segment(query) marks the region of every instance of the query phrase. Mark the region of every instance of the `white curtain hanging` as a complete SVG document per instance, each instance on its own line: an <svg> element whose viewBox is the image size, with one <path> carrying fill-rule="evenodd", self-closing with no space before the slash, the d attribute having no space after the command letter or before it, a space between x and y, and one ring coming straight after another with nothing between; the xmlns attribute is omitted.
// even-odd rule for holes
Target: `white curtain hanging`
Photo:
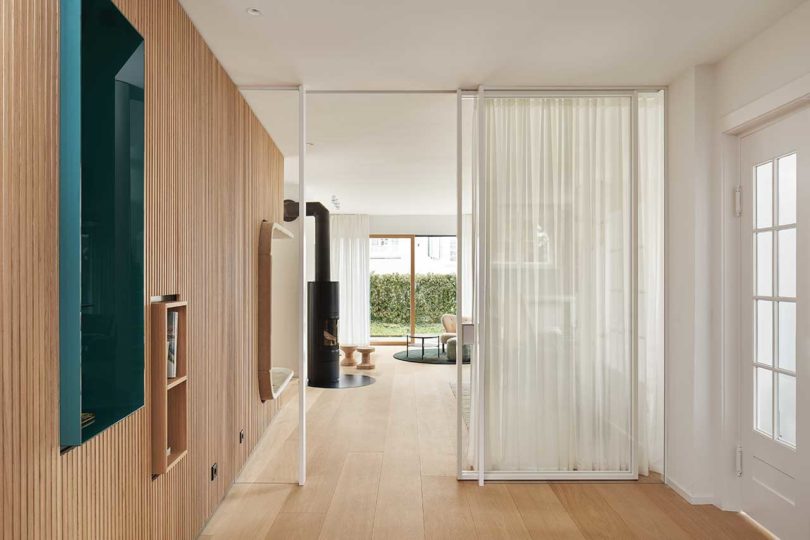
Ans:
<svg viewBox="0 0 810 540"><path fill-rule="evenodd" d="M575 97L485 98L485 144L487 183L484 196L487 228L480 232L489 251L485 260L486 312L482 314L488 337L485 351L485 448L486 470L524 472L565 471L629 471L632 457L631 266L631 98L617 97Z"/></svg>
<svg viewBox="0 0 810 540"><path fill-rule="evenodd" d="M638 241L639 249L639 324L638 328L639 404L639 474L647 475L650 471L663 473L664 441L664 157L664 101L663 92L638 94L639 155L639 184L638 195L639 229Z"/></svg>
<svg viewBox="0 0 810 540"><path fill-rule="evenodd" d="M473 275L472 236L473 232L472 225L472 214L462 214L462 262L461 266L462 280L462 296L461 309L463 317L472 317L473 313L473 285L472 281Z"/></svg>
<svg viewBox="0 0 810 540"><path fill-rule="evenodd" d="M332 279L339 282L339 339L341 343L360 345L368 344L370 332L369 261L369 219L367 215L350 215L334 214L330 216L331 240L331 269Z"/></svg>

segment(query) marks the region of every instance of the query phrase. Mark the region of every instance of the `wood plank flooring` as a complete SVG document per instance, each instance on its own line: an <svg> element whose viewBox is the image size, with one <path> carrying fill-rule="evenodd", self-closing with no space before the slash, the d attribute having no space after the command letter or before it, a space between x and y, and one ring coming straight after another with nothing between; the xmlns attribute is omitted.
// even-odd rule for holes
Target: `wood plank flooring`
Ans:
<svg viewBox="0 0 810 540"><path fill-rule="evenodd" d="M740 514L724 512L709 506L692 506L665 485L658 483L489 483L483 487L455 480L455 399L450 383L455 381L455 367L407 363L392 359L397 347L378 347L375 356L377 382L369 387L347 390L308 389L309 440L308 445L309 473L306 487L296 486L297 424L297 399L291 399L270 426L232 488L200 536L213 539L257 538L274 539L480 539L711 538L767 538Z"/></svg>

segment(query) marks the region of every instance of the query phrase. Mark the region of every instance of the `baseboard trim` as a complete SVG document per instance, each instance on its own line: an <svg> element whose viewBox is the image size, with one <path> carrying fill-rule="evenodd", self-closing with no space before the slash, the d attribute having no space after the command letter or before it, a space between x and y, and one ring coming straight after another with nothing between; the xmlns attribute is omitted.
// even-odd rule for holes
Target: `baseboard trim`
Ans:
<svg viewBox="0 0 810 540"><path fill-rule="evenodd" d="M667 477L665 483L683 498L692 505L714 505L714 497L707 495L694 495L684 488L673 479L671 477Z"/></svg>

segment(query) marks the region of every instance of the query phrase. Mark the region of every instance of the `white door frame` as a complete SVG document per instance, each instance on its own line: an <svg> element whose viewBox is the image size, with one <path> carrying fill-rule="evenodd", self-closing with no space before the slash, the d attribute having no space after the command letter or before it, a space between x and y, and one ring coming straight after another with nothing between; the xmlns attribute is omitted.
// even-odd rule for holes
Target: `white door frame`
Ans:
<svg viewBox="0 0 810 540"><path fill-rule="evenodd" d="M715 454L719 456L720 469L718 491L714 496L714 503L723 510L737 511L741 509L741 470L734 451L741 449L741 425L740 364L742 341L748 335L741 332L740 301L740 268L741 262L740 235L741 221L737 215L735 199L740 183L740 136L752 130L766 125L798 109L810 101L810 73L720 118L718 143L721 184L719 210L721 223L720 292L721 310L720 342L721 360L721 414L718 447Z"/></svg>
<svg viewBox="0 0 810 540"><path fill-rule="evenodd" d="M487 480L569 480L608 479L634 480L638 478L638 444L637 440L638 426L638 320L637 203L638 185L637 181L638 149L637 116L637 94L642 91L664 91L666 104L666 88L657 86L593 88L572 87L480 87L475 91L458 89L457 94L457 195L458 200L457 223L457 320L461 321L461 301L463 284L461 268L463 239L462 212L462 110L461 101L466 94L481 99L488 94L503 97L559 96L564 97L604 95L631 97L631 158L632 162L631 185L631 257L632 279L631 304L633 326L631 339L632 361L632 404L631 463L629 471L579 472L499 472L485 470L484 373L483 365L477 358L478 352L487 336L478 315L486 310L485 301L486 283L475 282L475 344L473 348L473 362L476 366L478 403L476 403L478 425L476 430L477 460L475 471L462 469L463 455L461 446L462 440L462 355L457 355L457 446L457 473L460 480L477 480L480 486ZM473 275L481 279L487 247L486 243L473 234ZM486 182L484 156L482 152L479 156L478 192L481 193ZM480 197L473 196L473 231L482 224L476 224L476 218L485 219L474 207L481 204ZM665 344L668 332L666 298L664 302ZM483 124L484 107L479 107L479 125ZM457 341L462 342L461 325L457 325ZM664 361L665 381L667 369L667 351L665 346ZM668 413L665 405L664 422L666 431ZM666 454L664 460L664 479L666 479ZM665 243L665 261L669 251ZM480 129L479 138L483 139L484 133ZM665 190L665 207L668 198ZM665 187L667 174L665 169Z"/></svg>
<svg viewBox="0 0 810 540"><path fill-rule="evenodd" d="M298 87L299 97L299 137L298 141L299 161L299 213L300 226L299 243L299 258L300 268L298 293L299 299L300 318L299 345L299 422L298 467L298 485L305 486L307 471L307 426L306 391L308 384L307 338L307 305L306 292L307 288L306 279L306 228L304 223L306 215L306 185L305 164L306 160L307 104L307 90L302 84Z"/></svg>

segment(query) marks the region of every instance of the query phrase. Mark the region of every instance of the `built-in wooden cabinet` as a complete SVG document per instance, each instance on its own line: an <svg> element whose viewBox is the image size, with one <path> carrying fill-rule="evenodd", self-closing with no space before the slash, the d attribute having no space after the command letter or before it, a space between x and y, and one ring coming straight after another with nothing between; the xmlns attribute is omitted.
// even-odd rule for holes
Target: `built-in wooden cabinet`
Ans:
<svg viewBox="0 0 810 540"><path fill-rule="evenodd" d="M188 448L188 383L187 324L187 301L161 301L151 303L151 354L152 442L152 474L157 475L166 473L186 455ZM176 356L176 377L168 378L168 339L169 318L172 313L177 313Z"/></svg>

